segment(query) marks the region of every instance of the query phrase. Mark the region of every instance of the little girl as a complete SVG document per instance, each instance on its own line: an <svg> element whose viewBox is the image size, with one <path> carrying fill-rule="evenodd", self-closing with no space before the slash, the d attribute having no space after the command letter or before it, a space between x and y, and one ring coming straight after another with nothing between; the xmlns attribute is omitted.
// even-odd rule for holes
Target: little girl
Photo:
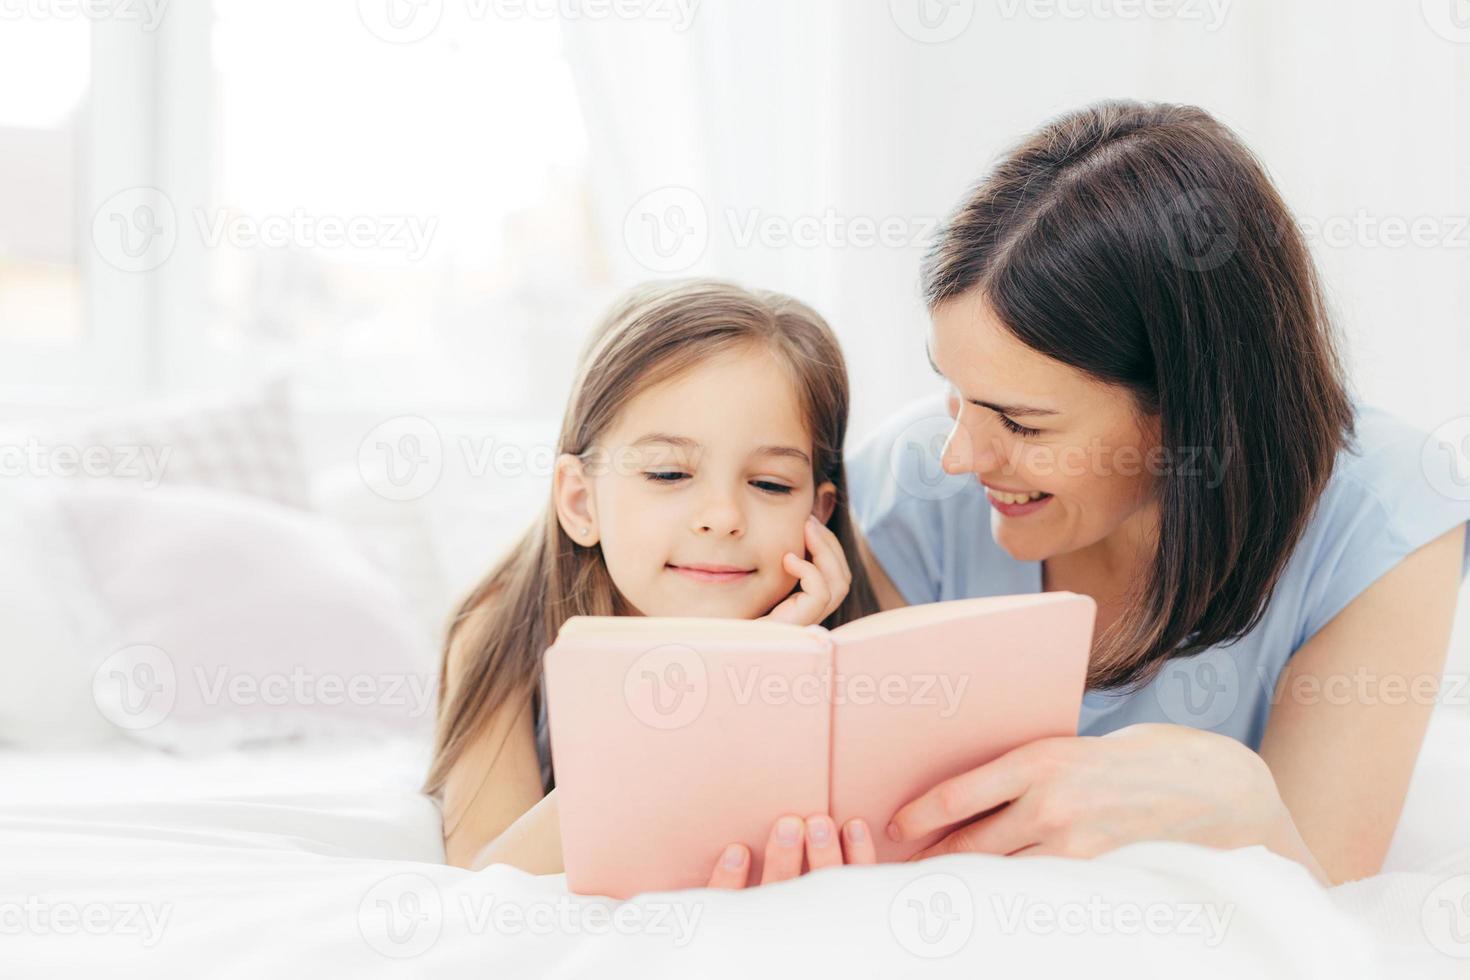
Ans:
<svg viewBox="0 0 1470 980"><path fill-rule="evenodd" d="M552 489L546 510L460 606L449 629L441 675L435 754L424 790L442 803L447 861L470 869L504 862L541 874L562 870L542 679L542 657L566 619L575 615L692 616L771 619L832 627L878 610L874 595L859 554L848 512L842 456L849 401L845 365L835 337L815 311L788 297L704 279L644 285L622 298L586 343L559 437ZM811 868L843 860L830 818L787 815L773 826L765 880L800 872L804 848ZM717 862L711 884L744 885L749 855L733 844ZM869 829L857 822L842 829L848 862L864 861L872 850Z"/></svg>

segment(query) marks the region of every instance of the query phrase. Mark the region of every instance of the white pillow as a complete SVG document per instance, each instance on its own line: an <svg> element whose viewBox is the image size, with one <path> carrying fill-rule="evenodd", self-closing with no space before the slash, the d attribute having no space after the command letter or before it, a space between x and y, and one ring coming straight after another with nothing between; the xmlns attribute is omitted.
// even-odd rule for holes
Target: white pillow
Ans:
<svg viewBox="0 0 1470 980"><path fill-rule="evenodd" d="M91 689L101 714L128 734L150 744L179 751L213 750L259 739L391 731L421 733L431 728L438 670L400 592L374 569L336 528L317 517L254 498L200 489L120 489L95 486L84 492L58 494L56 500L109 623L107 643L90 651Z"/></svg>
<svg viewBox="0 0 1470 980"><path fill-rule="evenodd" d="M98 712L91 693L91 676L81 654L101 638L106 622L95 602L85 571L78 565L68 536L50 502L0 482L0 666L4 670L0 689L0 745L30 748L67 748L119 740L116 728Z"/></svg>

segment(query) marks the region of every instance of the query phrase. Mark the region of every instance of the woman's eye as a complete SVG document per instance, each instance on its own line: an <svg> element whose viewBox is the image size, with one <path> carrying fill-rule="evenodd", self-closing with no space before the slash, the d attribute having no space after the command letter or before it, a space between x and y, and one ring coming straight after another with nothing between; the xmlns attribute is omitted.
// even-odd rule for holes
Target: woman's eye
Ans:
<svg viewBox="0 0 1470 980"><path fill-rule="evenodd" d="M1038 435L1040 430L1021 425L1008 417L1004 415L997 415L998 418L1003 426L1009 431L1024 437Z"/></svg>
<svg viewBox="0 0 1470 980"><path fill-rule="evenodd" d="M768 493L784 495L789 494L794 491L794 487L769 481L753 480L752 485Z"/></svg>
<svg viewBox="0 0 1470 980"><path fill-rule="evenodd" d="M680 471L650 471L643 474L650 482L668 484L672 484L688 477L687 473Z"/></svg>

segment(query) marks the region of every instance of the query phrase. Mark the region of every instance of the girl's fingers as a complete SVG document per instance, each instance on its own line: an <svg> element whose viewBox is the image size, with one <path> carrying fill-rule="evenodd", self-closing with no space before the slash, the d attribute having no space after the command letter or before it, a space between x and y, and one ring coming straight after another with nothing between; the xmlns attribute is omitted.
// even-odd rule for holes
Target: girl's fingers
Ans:
<svg viewBox="0 0 1470 980"><path fill-rule="evenodd" d="M766 846L761 883L765 884L794 878L800 875L804 851L804 826L801 818L790 815L779 818L774 824Z"/></svg>
<svg viewBox="0 0 1470 980"><path fill-rule="evenodd" d="M785 565L788 572L798 577L801 591L798 595L803 597L803 611L814 614L814 618L806 621L810 623L820 622L825 616L831 593L826 579L822 571L812 562L789 553Z"/></svg>
<svg viewBox="0 0 1470 980"><path fill-rule="evenodd" d="M824 617L838 607L846 596L851 583L851 572L841 544L831 530L814 518L809 518L807 525L807 547L813 561L823 577L828 590L828 600L824 607Z"/></svg>
<svg viewBox="0 0 1470 980"><path fill-rule="evenodd" d="M806 821L806 833L807 858L810 870L816 870L823 867L838 866L843 863L843 855L835 824L830 816L821 814L808 817Z"/></svg>
<svg viewBox="0 0 1470 980"><path fill-rule="evenodd" d="M763 618L800 625L807 625L819 622L824 618L820 607L813 596L802 590L789 595ZM814 566L809 570L802 566L811 565L788 552L783 558L783 569L804 583L814 572Z"/></svg>
<svg viewBox="0 0 1470 980"><path fill-rule="evenodd" d="M709 880L708 887L715 888L738 889L744 888L748 884L749 864L749 850L742 844L730 844L725 848L717 862Z"/></svg>
<svg viewBox="0 0 1470 980"><path fill-rule="evenodd" d="M845 861L849 864L876 864L876 851L870 828L862 818L854 818L843 824L842 837Z"/></svg>

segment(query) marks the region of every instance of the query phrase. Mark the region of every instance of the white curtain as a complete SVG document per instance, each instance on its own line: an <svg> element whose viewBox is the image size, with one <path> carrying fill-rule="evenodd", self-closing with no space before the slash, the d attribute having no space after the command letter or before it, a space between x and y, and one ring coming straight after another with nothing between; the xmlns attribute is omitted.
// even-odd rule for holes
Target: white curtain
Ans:
<svg viewBox="0 0 1470 980"><path fill-rule="evenodd" d="M1470 411L1470 147L1470 17L1455 17L1463 0L1161 0L1148 4L1117 0L702 0L685 27L670 5L648 3L643 18L568 19L566 39L588 125L598 221L620 282L667 274L715 274L794 293L828 315L848 351L854 387L854 431L862 432L895 406L933 386L921 344L925 321L916 283L924 236L998 153L1046 118L1103 97L1127 97L1196 103L1231 125L1262 158L1310 237L1346 339L1356 388L1365 397L1429 428Z"/></svg>

